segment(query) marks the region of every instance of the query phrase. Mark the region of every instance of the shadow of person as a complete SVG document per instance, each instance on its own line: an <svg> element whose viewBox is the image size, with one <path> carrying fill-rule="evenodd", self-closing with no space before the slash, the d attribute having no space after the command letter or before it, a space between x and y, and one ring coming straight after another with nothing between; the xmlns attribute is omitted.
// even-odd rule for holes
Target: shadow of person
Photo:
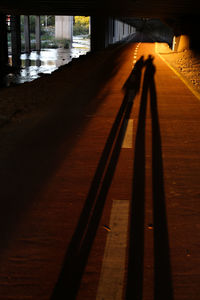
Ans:
<svg viewBox="0 0 200 300"><path fill-rule="evenodd" d="M149 79L149 83L148 86L149 86L151 81L154 80L154 76L156 71L155 65L153 63L154 57L152 55L148 55L148 57L146 61L145 62L146 69L145 72L145 77L150 76L148 79Z"/></svg>
<svg viewBox="0 0 200 300"><path fill-rule="evenodd" d="M165 200L162 157L162 153L160 129L158 115L156 90L154 77L156 69L153 63L154 57L150 54L144 63L145 68L142 91L139 113L137 132L136 133L133 172L132 201L131 199L130 220L129 245L128 254L128 268L126 294L126 300L133 299L142 300L143 296L144 266L144 240L145 200L145 132L146 120L147 102L149 96L151 113L152 131L152 187L153 209L154 235L154 299L158 300L162 299L173 300L173 292L171 278L171 272L169 254L168 231L165 204Z"/></svg>
<svg viewBox="0 0 200 300"><path fill-rule="evenodd" d="M57 282L52 293L51 300L63 299L64 294L66 299L76 299L79 287L96 234L103 211L109 189L114 175L121 149L127 125L127 120L129 119L133 105L134 96L138 93L140 87L141 73L144 64L143 57L141 57L136 64L129 77L123 87L125 91L125 95L112 126L99 161L83 208L77 225L67 250L61 271Z"/></svg>
<svg viewBox="0 0 200 300"><path fill-rule="evenodd" d="M130 222L129 237L128 260L128 272L127 277L126 296L126 300L131 300L133 299L142 300L143 296L143 280L144 258L144 225L145 211L144 213L145 205L145 131L146 119L147 101L147 97L149 85L149 78L151 74L149 67L150 67L152 61L150 57L144 62L145 70L143 82L142 91L140 102L137 131L136 132L134 157L133 172L132 197L130 207Z"/></svg>
<svg viewBox="0 0 200 300"><path fill-rule="evenodd" d="M131 73L128 78L124 84L123 89L125 92L126 97L128 97L128 101L129 101L133 100L136 95L137 94L138 94L140 87L142 70L144 66L144 56L141 56L139 60L137 60Z"/></svg>
<svg viewBox="0 0 200 300"><path fill-rule="evenodd" d="M150 102L151 117L152 129L152 187L153 209L154 237L154 300L173 300L173 290L171 273L170 256L169 243L168 230L166 210L165 198L164 181L163 164L162 155L162 146L160 129L158 111L157 102L157 98L155 82L154 77L155 71L155 67L153 64L153 58L149 57L147 64L147 72L149 72L149 80Z"/></svg>

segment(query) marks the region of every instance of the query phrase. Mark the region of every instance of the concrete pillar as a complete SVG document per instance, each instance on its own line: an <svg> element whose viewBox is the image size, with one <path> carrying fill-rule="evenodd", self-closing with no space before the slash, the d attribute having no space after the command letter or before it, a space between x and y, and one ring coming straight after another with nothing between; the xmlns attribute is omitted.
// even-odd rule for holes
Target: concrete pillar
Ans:
<svg viewBox="0 0 200 300"><path fill-rule="evenodd" d="M123 34L123 25L121 21L119 21L119 42L122 38Z"/></svg>
<svg viewBox="0 0 200 300"><path fill-rule="evenodd" d="M29 17L28 15L24 15L24 30L25 46L25 51L26 53L30 53L31 49L30 38L30 28Z"/></svg>
<svg viewBox="0 0 200 300"><path fill-rule="evenodd" d="M118 22L116 19L114 23L115 31L115 37L114 41L117 42L118 40Z"/></svg>
<svg viewBox="0 0 200 300"><path fill-rule="evenodd" d="M6 67L8 63L8 53L7 36L7 30L6 19L6 15L2 14L0 14L0 86L3 86L4 84L3 79L6 72Z"/></svg>
<svg viewBox="0 0 200 300"><path fill-rule="evenodd" d="M28 68L31 66L31 59L29 58L29 54L26 55L25 63L25 67Z"/></svg>
<svg viewBox="0 0 200 300"><path fill-rule="evenodd" d="M116 24L116 33L117 41L121 40L120 39L119 25L119 21L117 19Z"/></svg>
<svg viewBox="0 0 200 300"><path fill-rule="evenodd" d="M182 35L178 36L174 36L173 40L172 49L174 51L180 52L186 50L186 49L190 49L190 40L189 36L185 35Z"/></svg>
<svg viewBox="0 0 200 300"><path fill-rule="evenodd" d="M59 40L65 39L71 41L72 41L73 37L73 16L55 16L55 38Z"/></svg>
<svg viewBox="0 0 200 300"><path fill-rule="evenodd" d="M123 22L119 22L120 26L120 35L119 39L120 41L123 37L124 32L122 31L124 30L123 26Z"/></svg>
<svg viewBox="0 0 200 300"><path fill-rule="evenodd" d="M99 16L92 16L91 19L91 49L92 51L101 50L105 49L108 45L109 43L109 20L107 17Z"/></svg>
<svg viewBox="0 0 200 300"><path fill-rule="evenodd" d="M0 67L7 65L8 61L8 53L7 36L7 30L6 19L6 15L2 14L0 14Z"/></svg>
<svg viewBox="0 0 200 300"><path fill-rule="evenodd" d="M119 22L120 21L116 20L115 25L115 37L117 39L115 39L117 43L119 40Z"/></svg>
<svg viewBox="0 0 200 300"><path fill-rule="evenodd" d="M113 27L113 18L109 18L109 22L108 20L109 24L108 33L109 39L108 43L111 44L113 44L114 28Z"/></svg>
<svg viewBox="0 0 200 300"><path fill-rule="evenodd" d="M21 64L21 58L20 60L21 52L21 35L20 16L14 16L12 15L10 20L11 24L11 35L12 53L12 66L15 67L20 68Z"/></svg>
<svg viewBox="0 0 200 300"><path fill-rule="evenodd" d="M172 50L175 51L176 43L176 36L174 36L173 39L172 46Z"/></svg>
<svg viewBox="0 0 200 300"><path fill-rule="evenodd" d="M41 49L41 27L40 20L40 16L36 16L35 28L36 44L36 51L40 51Z"/></svg>
<svg viewBox="0 0 200 300"><path fill-rule="evenodd" d="M91 35L91 18L89 18L89 35Z"/></svg>
<svg viewBox="0 0 200 300"><path fill-rule="evenodd" d="M126 36L130 35L129 34L129 26L130 25L126 24Z"/></svg>
<svg viewBox="0 0 200 300"><path fill-rule="evenodd" d="M115 23L116 25L116 20L114 19L112 19L113 23L112 28L113 26L113 43L115 43L116 39L116 28Z"/></svg>

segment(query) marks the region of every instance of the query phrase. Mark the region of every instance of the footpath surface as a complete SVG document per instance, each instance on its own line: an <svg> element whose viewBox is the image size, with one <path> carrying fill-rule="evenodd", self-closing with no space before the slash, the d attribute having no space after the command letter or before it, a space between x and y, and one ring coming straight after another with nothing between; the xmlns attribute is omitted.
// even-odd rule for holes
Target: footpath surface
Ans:
<svg viewBox="0 0 200 300"><path fill-rule="evenodd" d="M87 89L77 89L72 110L66 110L65 103L55 109L43 122L36 125L16 148L15 157L3 165L2 170L7 171L6 178L2 183L1 197L2 201L1 226L2 245L0 256L0 300L49 299L92 299L199 300L200 260L199 254L200 234L199 184L200 180L200 141L199 128L200 102L155 52L155 44L129 44L114 52L113 61L99 75L100 87L96 93L88 94L89 85L92 90L97 87L87 82ZM74 118L77 98L81 100L76 109L81 111L81 126L72 126L69 131L70 118ZM19 174L17 178L11 174Z"/></svg>

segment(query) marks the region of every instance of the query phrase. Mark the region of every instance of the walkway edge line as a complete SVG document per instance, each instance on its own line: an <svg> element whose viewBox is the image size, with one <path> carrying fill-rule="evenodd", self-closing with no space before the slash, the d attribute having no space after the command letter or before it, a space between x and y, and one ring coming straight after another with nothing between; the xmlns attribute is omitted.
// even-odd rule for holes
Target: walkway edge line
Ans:
<svg viewBox="0 0 200 300"><path fill-rule="evenodd" d="M127 243L128 227L129 213L130 205L129 200L113 200L110 218L109 227L110 229L108 233L105 248L100 277L97 291L96 300L114 300L122 300L123 296L123 288L125 272L126 254Z"/></svg>
<svg viewBox="0 0 200 300"><path fill-rule="evenodd" d="M155 51L156 53L168 66L183 82L193 94L199 101L200 99L200 94L193 89L193 87L191 87L185 78L177 71L159 54L157 50L157 42L155 46Z"/></svg>

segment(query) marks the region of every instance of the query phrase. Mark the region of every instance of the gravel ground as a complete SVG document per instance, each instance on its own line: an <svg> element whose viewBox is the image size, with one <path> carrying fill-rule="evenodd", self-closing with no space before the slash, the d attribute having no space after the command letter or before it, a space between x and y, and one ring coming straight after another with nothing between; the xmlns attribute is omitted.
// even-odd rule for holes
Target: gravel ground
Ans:
<svg viewBox="0 0 200 300"><path fill-rule="evenodd" d="M173 52L169 47L167 44L157 44L157 50L170 65L180 73L193 89L199 93L200 93L200 55L198 55L191 50L185 50L181 52Z"/></svg>

